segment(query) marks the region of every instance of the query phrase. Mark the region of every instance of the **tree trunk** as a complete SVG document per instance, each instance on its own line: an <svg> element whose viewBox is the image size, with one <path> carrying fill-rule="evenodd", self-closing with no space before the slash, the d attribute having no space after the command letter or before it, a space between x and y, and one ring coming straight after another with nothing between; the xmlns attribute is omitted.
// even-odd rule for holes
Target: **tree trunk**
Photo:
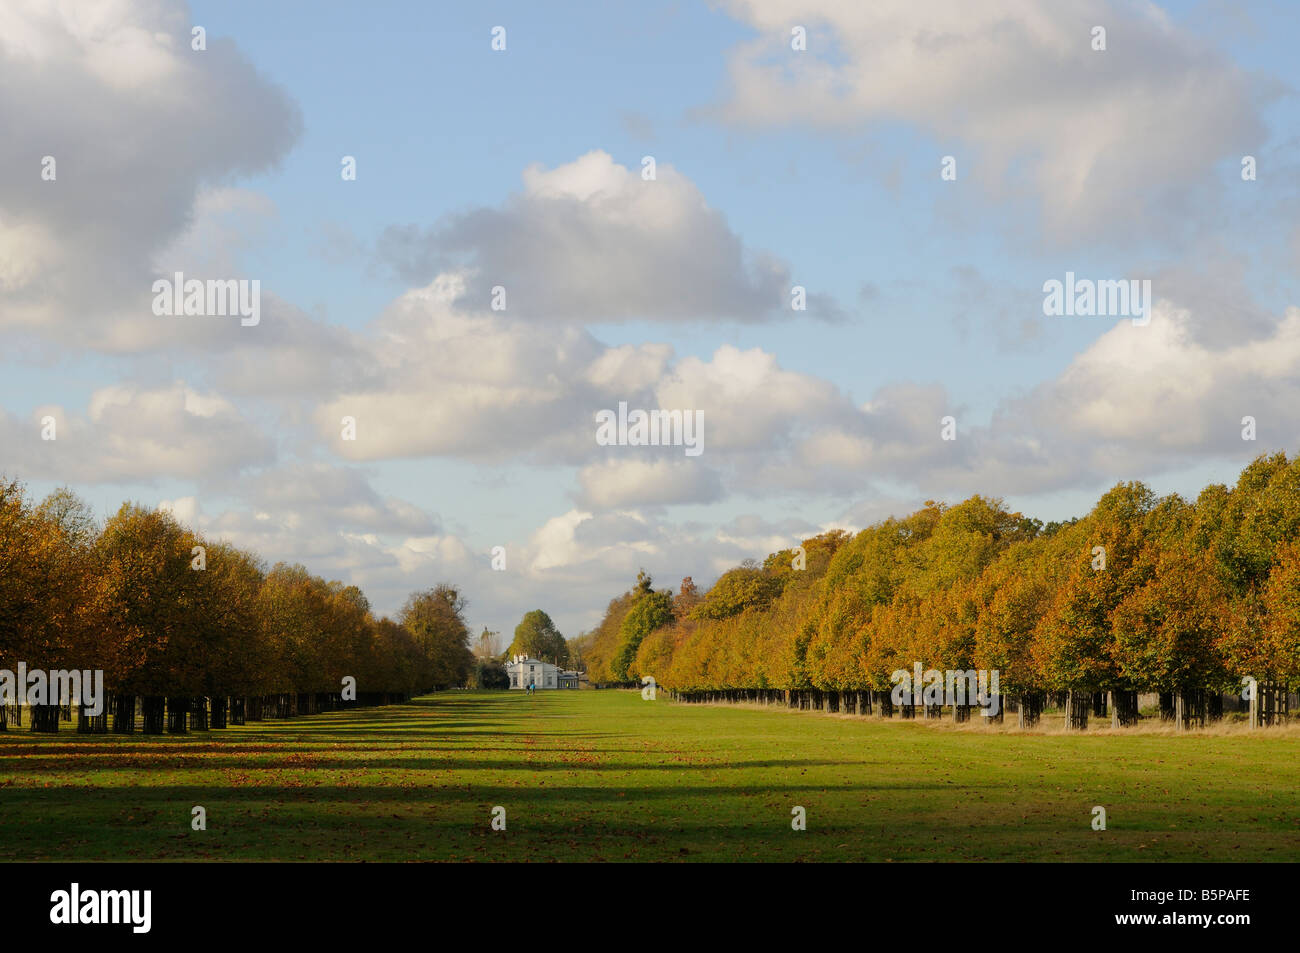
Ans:
<svg viewBox="0 0 1300 953"><path fill-rule="evenodd" d="M1071 691L1067 693L1065 726L1067 730L1087 730L1088 720L1092 705L1092 695L1088 692Z"/></svg>
<svg viewBox="0 0 1300 953"><path fill-rule="evenodd" d="M1207 717L1210 722L1217 722L1222 720L1224 713L1223 694L1218 691L1210 692L1207 698Z"/></svg>
<svg viewBox="0 0 1300 953"><path fill-rule="evenodd" d="M1162 692L1159 695L1160 717L1162 722L1175 721L1176 717L1174 694Z"/></svg>
<svg viewBox="0 0 1300 953"><path fill-rule="evenodd" d="M84 734L106 734L108 730L108 717L107 698L98 715L91 715L86 706L78 706L78 714L77 733Z"/></svg>
<svg viewBox="0 0 1300 953"><path fill-rule="evenodd" d="M905 720L911 720L915 718L916 700L917 695L905 691L902 696L903 700L902 704L898 706L900 717Z"/></svg>
<svg viewBox="0 0 1300 953"><path fill-rule="evenodd" d="M1025 729L1037 725L1040 719L1045 699L1044 694L1040 692L1025 692L1018 697L1018 728Z"/></svg>
<svg viewBox="0 0 1300 953"><path fill-rule="evenodd" d="M1110 695L1111 723L1112 728L1127 727L1136 724L1139 719L1138 702L1138 692L1134 690L1111 690Z"/></svg>
<svg viewBox="0 0 1300 953"><path fill-rule="evenodd" d="M981 712L982 717L986 718L986 723L1002 723L1004 719L1006 697L1000 694L990 693L990 703L994 705L994 711L990 714L984 711Z"/></svg>
<svg viewBox="0 0 1300 953"><path fill-rule="evenodd" d="M189 697L180 696L178 697L168 697L166 701L167 711L167 732L171 734L187 734L187 719L190 703Z"/></svg>
<svg viewBox="0 0 1300 953"><path fill-rule="evenodd" d="M209 731L207 703L207 697L195 697L190 701L189 722L189 730L194 731Z"/></svg>
<svg viewBox="0 0 1300 953"><path fill-rule="evenodd" d="M110 704L113 713L112 726L112 732L116 734L130 734L134 732L135 722L136 696L129 694L123 694L113 693L110 697Z"/></svg>
<svg viewBox="0 0 1300 953"><path fill-rule="evenodd" d="M1198 689L1182 690L1176 694L1175 705L1175 722L1178 730L1189 730L1193 728L1204 726L1205 718L1205 705L1204 692Z"/></svg>
<svg viewBox="0 0 1300 953"><path fill-rule="evenodd" d="M1259 721L1262 726L1269 726L1283 724L1289 716L1289 693L1286 686L1272 683L1262 683L1256 686L1256 694L1260 701L1260 714Z"/></svg>
<svg viewBox="0 0 1300 953"><path fill-rule="evenodd" d="M30 706L31 731L38 733L57 733L59 729L60 705L54 705L46 704Z"/></svg>

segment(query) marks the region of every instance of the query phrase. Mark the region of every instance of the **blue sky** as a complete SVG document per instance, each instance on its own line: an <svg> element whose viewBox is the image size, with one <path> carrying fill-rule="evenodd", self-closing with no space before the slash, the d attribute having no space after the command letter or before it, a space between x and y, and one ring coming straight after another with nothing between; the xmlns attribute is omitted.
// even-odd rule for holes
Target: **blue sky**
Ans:
<svg viewBox="0 0 1300 953"><path fill-rule="evenodd" d="M1229 481L1259 451L1294 448L1297 211L1295 25L1282 4L1112 3L862 4L821 2L434 5L103 0L81 21L20 1L0 19L0 58L16 134L1 152L0 243L17 264L0 276L2 469L40 494L67 483L106 514L125 498L170 508L205 532L364 586L378 610L395 611L406 593L448 578L465 587L474 624L510 631L524 610L543 607L573 636L645 565L662 584L711 580L721 568L831 526L857 527L927 500L987 493L1044 520L1078 515L1119 478L1193 495L1208 482ZM259 279L268 302L259 328L171 323L147 314L147 278L176 268L193 275ZM625 398L651 407L672 397L704 408L708 449L699 460L583 441L595 411ZM1158 306L1148 329L1114 317L1045 318L1042 282L1069 272L1100 279L1151 278ZM442 279L494 283L541 290L497 316L473 300L422 292ZM355 406L369 443L340 444L334 417ZM43 184L31 171L60 142L60 179ZM32 443L51 407L64 429L54 446ZM805 313L772 293L797 283L814 297ZM790 50L790 24L807 25L808 50ZM649 192L639 173L648 154L662 173ZM1259 440L1240 440L1240 417L1258 417ZM99 212L94 196L118 195L127 211ZM1107 26L1107 50L1089 49L1090 25ZM492 545L511 554L505 573L488 568ZM957 417L957 441L938 439L943 414ZM207 30L207 51L188 49L194 24ZM957 181L940 179L942 156L957 158ZM1258 179L1242 182L1240 161L1256 156ZM340 179L342 156L356 157L357 180ZM495 25L507 28L506 51L489 47Z"/></svg>

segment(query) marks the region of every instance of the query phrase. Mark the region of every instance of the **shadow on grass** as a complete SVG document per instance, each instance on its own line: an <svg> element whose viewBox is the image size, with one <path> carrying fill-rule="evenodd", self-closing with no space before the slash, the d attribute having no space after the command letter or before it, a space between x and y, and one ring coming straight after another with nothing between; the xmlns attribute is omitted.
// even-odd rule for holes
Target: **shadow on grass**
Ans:
<svg viewBox="0 0 1300 953"><path fill-rule="evenodd" d="M406 770L422 772L465 771L499 771L682 772L703 772L820 767L850 767L845 761L803 759L728 760L670 763L623 761L549 760L535 764L520 758L498 760L486 758L440 757L373 758L364 756L372 749L356 748L357 756L323 756L319 750L275 748L270 751L261 748L246 752L264 755L299 754L302 759L286 762L280 759L264 764L248 760L237 752L211 754L201 753L198 758L186 760L179 767L190 769L260 772L335 770ZM105 753L103 757L85 760L82 766L92 771L154 771L160 766L150 757L155 751ZM66 764L24 761L21 766L25 774L52 774L66 772ZM443 749L420 748L421 754L431 750L446 750L449 754L464 755L467 751L500 754L500 749L458 747ZM0 774L13 767L0 757ZM541 754L565 753L567 749L537 751ZM607 753L597 749L581 754L593 756Z"/></svg>

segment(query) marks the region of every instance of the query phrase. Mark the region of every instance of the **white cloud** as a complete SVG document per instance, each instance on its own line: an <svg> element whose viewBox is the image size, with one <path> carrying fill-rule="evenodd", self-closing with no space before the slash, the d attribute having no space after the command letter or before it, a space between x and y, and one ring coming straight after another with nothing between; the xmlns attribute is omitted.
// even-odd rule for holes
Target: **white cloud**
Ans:
<svg viewBox="0 0 1300 953"><path fill-rule="evenodd" d="M192 481L157 504L214 536L363 585L380 609L396 609L407 592L448 578L473 595L484 622L508 631L522 611L544 605L573 634L645 566L662 587L689 573L704 585L721 570L837 524L819 518L831 511L852 527L913 509L928 495L1037 493L1154 472L1201 458L1295 444L1300 311L1275 318L1241 302L1240 287L1198 270L1164 303L1147 329L1118 322L1027 397L1004 399L988 423L972 420L941 383L867 380L856 397L817 374L792 371L770 349L729 346L681 358L661 340L608 346L582 327L584 321L757 322L786 314L793 267L747 244L687 176L663 161L653 182L598 149L555 167L529 166L517 195L422 228L389 229L379 254L414 287L363 331L321 323L264 287L262 324L153 317L151 279L171 272L238 277L243 255L279 213L269 199L229 183L279 162L300 132L296 106L216 35L201 56L190 51L188 10L171 0L9 0L0 12L0 321L9 343L21 328L58 345L202 359L203 385L120 383L95 390L81 411L50 403L21 418L0 413L0 437L12 475L77 484ZM834 129L903 121L961 152L961 171L983 180L984 193L1038 196L1049 228L1082 236L1111 225L1142 235L1158 210L1187 209L1172 192L1204 182L1216 160L1245 150L1261 131L1245 75L1180 34L1155 7L1112 6L1100 0L961 2L738 0L729 9L765 35L735 51L727 119L760 125L804 121ZM510 541L471 538L421 506L376 489L373 470L321 460L324 448L348 462L433 457L561 469L574 476L571 511L535 511ZM705 455L595 444L594 414L625 399L632 407L702 411ZM1007 338L1042 325L1019 320L1020 297L1002 299L975 271L951 274L935 311L1001 308ZM674 524L664 515L670 505L715 503L746 495L787 515L771 522L751 513L718 525ZM813 30L809 54L789 52L789 26L802 21ZM1108 25L1110 50L1100 55L1087 48L1093 22ZM1242 415L1259 419L1260 444L1240 441ZM507 544L509 570L491 571L489 548ZM941 441L939 418L957 415L958 440ZM492 286L507 288L507 311L487 310ZM814 296L808 316L835 317L834 303ZM56 156L58 180L42 182L39 158ZM40 417L56 417L58 441L40 440ZM340 440L341 417L356 417L358 440ZM482 515L471 506L450 516L459 527ZM818 500L818 520L797 515L805 501Z"/></svg>
<svg viewBox="0 0 1300 953"><path fill-rule="evenodd" d="M274 443L228 401L218 395L200 392L179 381L158 388L124 384L97 389L90 397L85 416L75 416L59 405L37 406L28 422L9 415L0 416L0 445L21 450L11 466L14 476L78 484L148 482L165 477L204 479L225 477L244 468L268 463L274 456ZM42 440L42 418L54 417L56 427L54 440Z"/></svg>
<svg viewBox="0 0 1300 953"><path fill-rule="evenodd" d="M1300 437L1294 411L1300 396L1300 308L1289 308L1270 333L1214 347L1202 342L1194 326L1213 317L1160 300L1147 327L1120 321L1078 356L1058 379L1038 388L1026 401L1011 406L1043 434L1057 433L1060 441L1077 447L1072 455L1096 470L1104 459L1106 470L1127 469L1139 472L1158 466L1170 467L1193 456L1221 453L1236 455L1256 449L1241 439L1241 418L1247 414L1258 419L1260 448L1291 448Z"/></svg>
<svg viewBox="0 0 1300 953"><path fill-rule="evenodd" d="M201 510L201 505L198 499L192 495L171 500L161 500L158 505L158 510L170 513L175 517L177 521L186 526L193 527L198 527Z"/></svg>
<svg viewBox="0 0 1300 953"><path fill-rule="evenodd" d="M0 317L0 325L54 338L61 346L78 345L110 350L134 350L156 346L168 337L150 310L155 255L187 233L193 215L220 211L198 200L210 187L233 176L264 171L279 160L298 136L301 120L293 103L254 69L230 41L213 35L202 53L191 50L190 19L185 4L171 0L9 0L0 7L0 115L5 116L5 134L0 139ZM55 180L42 179L44 156L55 159Z"/></svg>
<svg viewBox="0 0 1300 953"><path fill-rule="evenodd" d="M304 525L322 525L371 534L433 534L439 530L438 521L424 510L398 498L381 496L371 485L365 474L358 469L319 462L297 461L266 469L240 480L236 489L241 498L256 509L274 512L285 518L294 518Z"/></svg>
<svg viewBox="0 0 1300 953"><path fill-rule="evenodd" d="M859 407L828 381L782 368L773 353L722 345L708 360L691 355L676 361L664 344L608 347L580 328L546 326L487 311L463 312L453 306L464 284L452 273L402 295L355 345L364 350L356 380L365 382L322 402L312 414L316 435L341 457L352 461L445 457L492 463L518 462L579 467L579 502L590 510L719 500L725 488L761 494L774 490L844 493L860 489L863 468L909 468L934 458L939 418L949 402L940 388L896 385L879 389L871 406ZM625 401L629 407L702 413L702 456L681 460L681 448L601 447L595 442L595 414ZM343 419L355 418L357 439L344 439Z"/></svg>
<svg viewBox="0 0 1300 953"><path fill-rule="evenodd" d="M697 460L681 461L662 459L649 460L625 458L587 466L578 475L583 504L593 508L606 509L624 506L687 503L707 503L719 500L723 495L721 483L716 473Z"/></svg>
<svg viewBox="0 0 1300 953"><path fill-rule="evenodd" d="M577 327L554 329L487 312L471 314L456 311L451 304L465 285L456 275L444 275L427 287L403 294L380 318L367 341L365 388L344 390L314 413L317 431L339 455L355 460L444 455L480 460L575 457L594 449L594 414L607 400L598 393L611 382L588 383L590 377L609 373L609 366L600 364L604 349L591 335ZM665 359L661 348L621 353L620 370L630 378L654 376L632 368L637 363L657 370ZM341 419L356 418L356 441L343 439Z"/></svg>
<svg viewBox="0 0 1300 953"><path fill-rule="evenodd" d="M789 308L792 281L789 266L768 254L747 249L719 211L709 206L696 186L671 165L659 162L653 182L644 180L640 171L617 164L610 155L597 149L551 170L534 165L524 171L524 189L499 208L481 208L450 218L434 230L391 226L380 239L379 253L409 284L424 284L441 272L463 270L468 280L456 304L472 311L487 307L497 286L505 288L507 309L530 320L605 322L635 319L690 322L723 319L743 321L767 320ZM810 295L807 316L832 318L840 316L833 303L821 296Z"/></svg>
<svg viewBox="0 0 1300 953"><path fill-rule="evenodd" d="M341 530L309 513L232 508L214 516L198 512L198 527L206 536L255 551L269 563L298 561L325 578L343 578L362 587L377 612L395 614L409 593L451 580L470 598L468 616L473 631L485 625L509 635L525 612L543 606L567 636L597 624L606 601L632 585L640 569L651 571L657 587L676 587L682 576L692 575L701 587L744 558L760 558L819 530L811 524L791 517L772 524L753 516L739 518L722 527L678 526L637 510L624 510L600 514L576 509L545 519L530 531L524 528L516 539L495 541L507 548L507 570L493 571L489 547L452 534L404 535L380 531ZM185 500L163 504L184 512Z"/></svg>
<svg viewBox="0 0 1300 953"><path fill-rule="evenodd" d="M1156 5L1073 0L1044 4L1035 0L933 0L921 4L908 0L726 0L724 8L762 33L734 50L729 65L731 95L716 112L731 122L761 124L804 122L826 127L859 129L869 122L911 122L960 154L959 175L976 174L985 191L1036 194L1049 232L1064 240L1102 229L1124 236L1188 185L1207 182L1217 160L1241 155L1263 139L1249 75L1177 28ZM804 24L810 33L806 53L791 50L791 27ZM1092 29L1099 24L1107 30L1107 50L1092 50ZM1197 210L1181 201L1179 215ZM938 151L932 171L938 179Z"/></svg>

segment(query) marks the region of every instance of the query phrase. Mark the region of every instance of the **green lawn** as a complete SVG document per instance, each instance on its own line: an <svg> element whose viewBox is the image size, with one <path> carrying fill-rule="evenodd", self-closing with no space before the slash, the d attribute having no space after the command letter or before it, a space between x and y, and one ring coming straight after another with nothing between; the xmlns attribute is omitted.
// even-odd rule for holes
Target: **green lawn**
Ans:
<svg viewBox="0 0 1300 953"><path fill-rule="evenodd" d="M1278 731L1247 734L1024 734L774 710L679 705L623 691L538 693L447 693L398 707L321 715L180 737L45 736L16 731L0 736L0 859L11 860L874 860L1300 860L1300 732ZM207 808L208 830L191 831L192 806ZM807 808L807 831L791 830L791 807ZM1091 830L1093 805L1106 807L1108 830ZM506 808L507 831L491 830L491 810Z"/></svg>

